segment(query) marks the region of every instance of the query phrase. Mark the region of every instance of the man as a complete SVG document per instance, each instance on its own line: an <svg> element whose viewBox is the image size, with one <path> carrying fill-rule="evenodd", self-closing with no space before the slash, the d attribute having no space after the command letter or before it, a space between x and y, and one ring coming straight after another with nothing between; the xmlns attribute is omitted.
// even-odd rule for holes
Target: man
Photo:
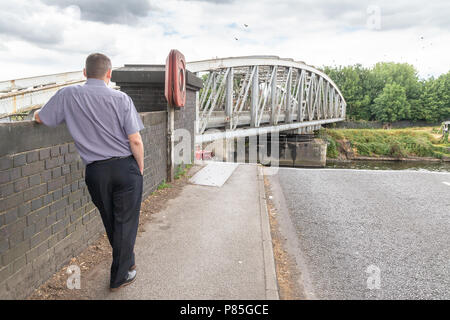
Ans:
<svg viewBox="0 0 450 320"><path fill-rule="evenodd" d="M65 122L70 133L75 141L75 145L83 161L86 165L85 180L93 202L99 211L110 243L113 249L113 261L111 267L110 290L114 291L134 281L136 277L134 249L138 226L143 184L144 154L143 144L139 131L144 128L141 120L130 97L122 92L112 89L107 86L111 78L111 61L106 55L95 53L87 57L83 75L87 78L86 84L66 87L58 91L44 106L41 110L35 112L35 121L53 127Z"/></svg>

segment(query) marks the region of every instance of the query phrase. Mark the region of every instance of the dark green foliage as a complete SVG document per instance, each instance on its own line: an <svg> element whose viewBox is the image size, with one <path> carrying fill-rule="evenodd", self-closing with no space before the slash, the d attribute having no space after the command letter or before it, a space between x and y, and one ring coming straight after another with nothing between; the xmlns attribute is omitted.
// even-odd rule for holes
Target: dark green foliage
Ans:
<svg viewBox="0 0 450 320"><path fill-rule="evenodd" d="M347 118L351 120L377 120L385 122L391 122L401 120L424 121L435 123L450 119L450 71L436 79L419 80L416 69L412 65L405 63L382 62L377 64L372 68L365 68L358 64L353 66L337 67L324 67L324 72L330 76L342 92L347 103Z"/></svg>
<svg viewBox="0 0 450 320"><path fill-rule="evenodd" d="M375 98L373 106L373 113L376 119L385 122L392 122L407 119L409 114L410 108L409 104L407 100L405 88L395 82L386 84L381 94L379 94L377 98Z"/></svg>
<svg viewBox="0 0 450 320"><path fill-rule="evenodd" d="M332 158L337 158L339 154L338 150L337 149L337 145L334 139L330 137L327 140L327 157Z"/></svg>
<svg viewBox="0 0 450 320"><path fill-rule="evenodd" d="M327 135L327 131L324 129L320 129L320 130L315 133L317 133L317 137L323 139L327 144L327 157L330 158L336 158L339 156L339 152L337 148L337 142L336 142L334 137Z"/></svg>

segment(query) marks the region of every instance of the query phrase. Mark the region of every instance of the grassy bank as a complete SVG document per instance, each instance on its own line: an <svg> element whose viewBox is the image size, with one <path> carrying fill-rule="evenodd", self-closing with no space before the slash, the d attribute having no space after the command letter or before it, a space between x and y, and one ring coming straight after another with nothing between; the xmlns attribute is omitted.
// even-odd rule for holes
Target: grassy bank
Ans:
<svg viewBox="0 0 450 320"><path fill-rule="evenodd" d="M431 157L441 159L445 157L450 157L450 143L442 141L440 132L438 133L439 128L425 127L417 127L419 128L397 129L386 130L382 129L321 129L319 135L328 142L327 155L328 158L336 158L345 159L354 158L359 156L370 157L387 157L400 158Z"/></svg>

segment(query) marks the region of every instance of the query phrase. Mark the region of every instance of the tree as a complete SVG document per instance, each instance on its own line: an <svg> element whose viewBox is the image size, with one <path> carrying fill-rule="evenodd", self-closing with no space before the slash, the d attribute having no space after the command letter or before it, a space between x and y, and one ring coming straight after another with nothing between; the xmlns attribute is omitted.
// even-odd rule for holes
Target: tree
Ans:
<svg viewBox="0 0 450 320"><path fill-rule="evenodd" d="M416 121L422 120L435 123L441 121L450 119L450 71L436 79L419 80L416 69L412 65L405 63L379 62L372 68L365 68L358 64L352 66L338 67L324 67L324 71L338 86L347 102L347 118L354 120L366 120L391 119L383 121L409 120ZM386 86L393 84L403 88L406 101L405 106L396 108L399 114L392 114L392 106L386 99L391 98L395 101L402 100L403 96L397 98L393 96L388 98L388 93L393 91L393 86L386 90ZM389 109L382 111L383 105Z"/></svg>
<svg viewBox="0 0 450 320"><path fill-rule="evenodd" d="M347 118L358 120L361 119L369 119L370 115L370 108L371 100L368 94L368 89L371 85L368 83L370 70L365 68L358 64L354 66L338 67L330 68L332 67L325 67L324 71L337 85L344 96L347 103Z"/></svg>
<svg viewBox="0 0 450 320"><path fill-rule="evenodd" d="M409 105L407 101L406 92L405 88L400 85L396 83L389 83L384 86L382 93L374 100L373 110L376 120L384 122L392 122L405 119L409 113Z"/></svg>
<svg viewBox="0 0 450 320"><path fill-rule="evenodd" d="M373 88L371 92L371 96L374 101L384 89L385 85L395 83L404 88L408 104L406 109L408 113L402 117L405 119L418 120L413 118L413 115L417 114L417 111L420 107L421 86L419 82L417 70L412 65L405 63L381 62L376 64L372 70L372 78Z"/></svg>
<svg viewBox="0 0 450 320"><path fill-rule="evenodd" d="M448 74L441 75L438 79L438 99L442 102L439 108L438 114L439 114L438 120L441 121L450 120L450 72L446 73Z"/></svg>
<svg viewBox="0 0 450 320"><path fill-rule="evenodd" d="M436 123L446 120L450 120L450 71L449 73L442 75L438 79L431 78L423 84L423 90L422 94L420 98L420 103L422 110L423 119L429 122Z"/></svg>
<svg viewBox="0 0 450 320"><path fill-rule="evenodd" d="M421 119L425 120L429 122L437 122L439 118L439 108L441 107L442 101L439 100L438 87L438 81L432 78L425 82L423 86L423 90L420 101L421 109Z"/></svg>

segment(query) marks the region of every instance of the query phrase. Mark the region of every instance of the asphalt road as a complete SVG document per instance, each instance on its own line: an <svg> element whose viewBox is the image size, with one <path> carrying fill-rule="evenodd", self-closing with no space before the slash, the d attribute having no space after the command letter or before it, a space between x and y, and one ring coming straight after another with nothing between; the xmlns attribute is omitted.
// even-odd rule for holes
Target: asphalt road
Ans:
<svg viewBox="0 0 450 320"><path fill-rule="evenodd" d="M305 169L283 168L270 179L274 189L278 189L278 196L284 193L284 211L279 213L280 228L286 237L290 253L294 255L303 275L301 280L310 298L327 299L450 299L450 173L402 171L381 171L334 169Z"/></svg>

